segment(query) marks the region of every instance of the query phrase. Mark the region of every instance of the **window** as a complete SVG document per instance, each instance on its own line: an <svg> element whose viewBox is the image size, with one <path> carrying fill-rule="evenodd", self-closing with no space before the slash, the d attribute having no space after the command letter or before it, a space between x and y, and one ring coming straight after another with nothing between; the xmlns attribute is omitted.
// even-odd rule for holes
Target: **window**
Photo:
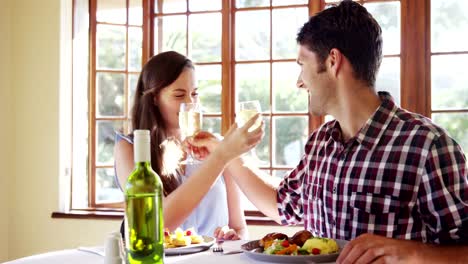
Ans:
<svg viewBox="0 0 468 264"><path fill-rule="evenodd" d="M431 75L431 116L434 121L446 129L465 150L468 150L468 77L465 68L468 63L468 48L465 44L468 43L468 36L462 32L468 32L468 16L464 10L468 10L468 2L451 0L447 1L437 0L432 0L431 3Z"/></svg>
<svg viewBox="0 0 468 264"><path fill-rule="evenodd" d="M308 134L330 117L320 117L309 114L307 96L294 87L300 69L296 65L296 33L310 15L338 1L322 0L140 0L75 0L74 15L73 122L72 209L100 209L119 208L124 198L113 181L113 152L115 131L130 132L129 113L136 81L142 65L149 57L162 51L175 50L190 57L195 62L202 104L205 110L202 128L217 133L225 132L235 120L237 102L249 100L259 100L266 127L266 137L255 150L261 169L279 179L299 161ZM465 47L466 37L459 33L468 30L468 16L461 11L468 7L463 0L440 0L424 1L402 0L360 0L362 4L372 13L383 29L384 57L377 79L377 90L388 90L404 108L431 117L446 129L468 150L468 137L465 132L468 126L468 80L462 66L468 62L468 51ZM246 201L248 211L256 209Z"/></svg>

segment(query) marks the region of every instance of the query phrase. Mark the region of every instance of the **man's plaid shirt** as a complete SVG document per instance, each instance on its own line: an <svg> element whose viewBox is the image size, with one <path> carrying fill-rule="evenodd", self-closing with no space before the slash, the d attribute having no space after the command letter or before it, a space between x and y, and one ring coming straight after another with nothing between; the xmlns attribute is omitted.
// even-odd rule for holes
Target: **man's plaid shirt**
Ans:
<svg viewBox="0 0 468 264"><path fill-rule="evenodd" d="M339 122L334 120L325 124L311 135L305 149L305 153L298 166L286 176L277 191L278 210L283 224L298 224L303 222L305 228L318 236L350 240L364 233L373 233L389 237L444 244L453 243L468 243L468 171L466 159L459 145L447 135L446 131L432 123L430 119L404 110L396 106L388 93L380 92L382 103L357 135L343 144Z"/></svg>

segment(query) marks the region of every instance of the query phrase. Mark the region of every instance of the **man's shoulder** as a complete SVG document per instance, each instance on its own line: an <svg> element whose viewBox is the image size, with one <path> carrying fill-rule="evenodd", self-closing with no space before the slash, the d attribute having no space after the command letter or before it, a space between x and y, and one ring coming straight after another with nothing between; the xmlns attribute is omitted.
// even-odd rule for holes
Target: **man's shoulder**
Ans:
<svg viewBox="0 0 468 264"><path fill-rule="evenodd" d="M395 112L394 116L391 122L393 127L400 129L402 133L409 132L415 135L425 135L430 136L436 138L441 136L447 134L446 130L434 123L431 119L420 114L414 113L402 108L398 108Z"/></svg>

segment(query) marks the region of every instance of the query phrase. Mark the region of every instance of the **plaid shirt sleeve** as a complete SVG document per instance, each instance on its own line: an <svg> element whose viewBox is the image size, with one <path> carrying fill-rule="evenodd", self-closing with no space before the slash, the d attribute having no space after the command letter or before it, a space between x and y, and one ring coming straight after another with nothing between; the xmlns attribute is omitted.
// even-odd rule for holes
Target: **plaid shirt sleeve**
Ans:
<svg viewBox="0 0 468 264"><path fill-rule="evenodd" d="M305 152L297 167L290 172L284 178L277 190L277 205L279 214L283 225L294 225L303 223L303 200L308 198L302 195L307 195L304 191L304 186L303 181L307 174L309 159L309 154L311 150L311 142L310 138L305 147Z"/></svg>
<svg viewBox="0 0 468 264"><path fill-rule="evenodd" d="M427 242L440 244L461 243L468 244L468 180L467 176L468 172L466 159L459 145L451 138L446 133L442 133L439 137L434 139L425 164L425 173L422 177L418 195L419 204L422 216L426 226Z"/></svg>

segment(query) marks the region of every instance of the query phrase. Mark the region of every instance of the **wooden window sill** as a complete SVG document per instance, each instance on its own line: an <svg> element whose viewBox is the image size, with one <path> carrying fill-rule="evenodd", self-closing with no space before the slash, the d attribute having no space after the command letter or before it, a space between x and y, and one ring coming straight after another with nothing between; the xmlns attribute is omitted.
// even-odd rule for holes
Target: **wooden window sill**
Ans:
<svg viewBox="0 0 468 264"><path fill-rule="evenodd" d="M65 219L86 219L109 220L123 220L123 211L119 210L72 210L67 212L53 212L51 216L52 218ZM256 211L245 211L245 215L246 221L248 225L255 225L276 226L280 225L260 212Z"/></svg>

